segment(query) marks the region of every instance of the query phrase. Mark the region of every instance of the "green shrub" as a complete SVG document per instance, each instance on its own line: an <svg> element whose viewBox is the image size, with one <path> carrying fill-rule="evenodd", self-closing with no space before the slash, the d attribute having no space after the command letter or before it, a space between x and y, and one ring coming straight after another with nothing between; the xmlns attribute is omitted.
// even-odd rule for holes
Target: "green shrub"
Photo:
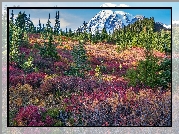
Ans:
<svg viewBox="0 0 179 134"><path fill-rule="evenodd" d="M9 39L10 45L9 49L10 61L19 62L20 62L19 59L19 54L20 56L19 49L20 44L21 46L22 36L22 30L18 27L13 25L13 27L9 27L11 28L9 29L13 31L9 34Z"/></svg>
<svg viewBox="0 0 179 134"><path fill-rule="evenodd" d="M55 124L54 126L63 126L63 123L62 122L58 120Z"/></svg>
<svg viewBox="0 0 179 134"><path fill-rule="evenodd" d="M33 60L33 57L31 56L27 59L28 60L24 62L21 66L25 72L33 71L34 70L33 67L33 62L32 64Z"/></svg>
<svg viewBox="0 0 179 134"><path fill-rule="evenodd" d="M144 85L147 86L154 88L155 87L161 87L167 88L169 84L170 82L171 84L171 60L166 58L159 64L159 58L155 57L153 53L154 46L153 46L154 44L152 43L153 39L149 37L152 37L153 33L150 29L145 36L144 40L145 54L145 60L143 61L139 61L139 63L136 69L137 70L133 69L128 70L126 75L129 80L130 80L129 85L135 86L138 84ZM168 45L163 45L165 46L165 54L167 55L170 51L170 47L166 46ZM167 43L169 44L168 41Z"/></svg>
<svg viewBox="0 0 179 134"><path fill-rule="evenodd" d="M58 117L59 111L57 108L50 108L52 109L48 109L47 112L42 116L45 117L48 115L53 118L56 119ZM44 119L45 119L45 118L44 117Z"/></svg>
<svg viewBox="0 0 179 134"><path fill-rule="evenodd" d="M126 75L128 76L126 77L130 79L129 85L136 86L138 84L143 84L147 86L153 87L158 86L160 77L159 77L158 73L157 73L159 69L158 60L157 58L153 57L154 58L143 60L145 61L139 61L138 67L135 69L137 70L133 69L128 70Z"/></svg>
<svg viewBox="0 0 179 134"><path fill-rule="evenodd" d="M164 85L162 86L167 87L170 82L171 84L171 79L172 81L171 76L171 59L169 59L165 58L161 63L159 68L160 70L160 75L159 73L160 77L159 75L160 79L160 84L161 86Z"/></svg>
<svg viewBox="0 0 179 134"><path fill-rule="evenodd" d="M15 124L15 123L14 119L18 111L16 110L10 110L9 113L9 126L14 126Z"/></svg>
<svg viewBox="0 0 179 134"><path fill-rule="evenodd" d="M154 57L153 58L147 59L143 61L139 61L138 67L135 69L131 69L127 71L126 76L129 80L130 80L129 85L134 86L138 85L136 84L148 86L153 88L156 87L162 87L166 89L169 85L170 82L171 84L171 59L164 59L159 65L158 63L158 59Z"/></svg>

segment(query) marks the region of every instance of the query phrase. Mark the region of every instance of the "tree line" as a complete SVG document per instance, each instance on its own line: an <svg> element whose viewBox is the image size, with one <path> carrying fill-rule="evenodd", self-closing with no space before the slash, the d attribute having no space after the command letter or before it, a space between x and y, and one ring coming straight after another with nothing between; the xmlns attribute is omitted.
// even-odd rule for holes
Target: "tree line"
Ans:
<svg viewBox="0 0 179 134"><path fill-rule="evenodd" d="M9 28L10 40L12 40L12 32L14 27L18 27L14 29L20 28L19 29L19 33L27 35L27 33L38 33L42 34L47 37L50 32L54 35L59 36L66 36L72 38L72 39L88 41L92 43L105 42L115 44L119 46L119 48L124 49L127 47L136 46L143 46L145 41L145 37L149 35L152 40L151 44L155 50L164 51L164 47L167 45L170 49L171 41L171 31L169 30L164 29L164 27L156 23L155 22L154 17L146 18L142 19L144 20L139 20L132 24L122 27L120 27L112 31L107 32L106 28L104 27L101 32L97 29L95 34L92 34L91 29L87 29L87 24L84 20L82 27L78 27L76 31L72 31L71 28L67 29L63 31L60 26L60 18L59 11L56 11L54 28L51 26L50 15L51 14L49 14L46 26L40 22L39 18L39 23L36 28L31 20L30 15L29 13L28 17L25 12L20 11L16 19L14 19L13 9L11 15L9 22Z"/></svg>

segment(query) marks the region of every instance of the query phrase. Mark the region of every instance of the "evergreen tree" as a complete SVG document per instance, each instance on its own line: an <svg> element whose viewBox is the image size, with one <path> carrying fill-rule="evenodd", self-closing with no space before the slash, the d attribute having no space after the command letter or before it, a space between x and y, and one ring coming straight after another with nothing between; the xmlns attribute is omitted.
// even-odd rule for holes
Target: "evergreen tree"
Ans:
<svg viewBox="0 0 179 134"><path fill-rule="evenodd" d="M26 23L26 29L29 29L27 31L31 33L35 33L37 31L34 31L34 25L32 21L30 19L30 13Z"/></svg>
<svg viewBox="0 0 179 134"><path fill-rule="evenodd" d="M45 30L48 36L48 32L49 34L52 28L51 25L50 17L50 14L49 12L49 17L47 22Z"/></svg>
<svg viewBox="0 0 179 134"><path fill-rule="evenodd" d="M40 19L39 18L39 23L37 28L37 32L40 33L41 33L42 28L41 27Z"/></svg>
<svg viewBox="0 0 179 134"><path fill-rule="evenodd" d="M13 9L12 11L9 23L13 24L14 22L14 18Z"/></svg>
<svg viewBox="0 0 179 134"><path fill-rule="evenodd" d="M16 26L21 28L23 31L28 30L26 28L26 24L28 20L27 17L27 16L24 11L22 14L21 11L20 11L17 18L15 20L15 24Z"/></svg>
<svg viewBox="0 0 179 134"><path fill-rule="evenodd" d="M61 30L63 29L60 29L60 35L63 36L64 34L65 33Z"/></svg>
<svg viewBox="0 0 179 134"><path fill-rule="evenodd" d="M84 20L83 25L83 34L81 38L86 42L88 39L87 28L87 24Z"/></svg>
<svg viewBox="0 0 179 134"><path fill-rule="evenodd" d="M99 28L97 26L97 30L95 34L97 42L98 41L99 41L101 37L100 35Z"/></svg>
<svg viewBox="0 0 179 134"><path fill-rule="evenodd" d="M86 33L87 28L87 24L89 24L84 21L83 24L84 29L84 33Z"/></svg>
<svg viewBox="0 0 179 134"><path fill-rule="evenodd" d="M81 28L78 27L77 32L78 37L81 33Z"/></svg>
<svg viewBox="0 0 179 134"><path fill-rule="evenodd" d="M43 23L42 33L43 32L45 31L45 27Z"/></svg>
<svg viewBox="0 0 179 134"><path fill-rule="evenodd" d="M73 34L71 28L69 28L68 37L72 37Z"/></svg>
<svg viewBox="0 0 179 134"><path fill-rule="evenodd" d="M101 40L102 41L107 41L108 35L108 34L105 27L102 29Z"/></svg>
<svg viewBox="0 0 179 134"><path fill-rule="evenodd" d="M154 32L155 30L155 22L154 17L149 18L151 19L151 27L153 30Z"/></svg>
<svg viewBox="0 0 179 134"><path fill-rule="evenodd" d="M66 36L68 32L67 26L66 29Z"/></svg>
<svg viewBox="0 0 179 134"><path fill-rule="evenodd" d="M54 32L57 36L59 34L60 28L59 14L59 10L57 13L56 11L55 21Z"/></svg>
<svg viewBox="0 0 179 134"><path fill-rule="evenodd" d="M53 32L51 28L48 34L48 43L45 42L45 45L41 48L40 49L40 55L44 58L52 58L54 60L58 59L58 55L55 45L52 43L53 39L53 35L52 37Z"/></svg>

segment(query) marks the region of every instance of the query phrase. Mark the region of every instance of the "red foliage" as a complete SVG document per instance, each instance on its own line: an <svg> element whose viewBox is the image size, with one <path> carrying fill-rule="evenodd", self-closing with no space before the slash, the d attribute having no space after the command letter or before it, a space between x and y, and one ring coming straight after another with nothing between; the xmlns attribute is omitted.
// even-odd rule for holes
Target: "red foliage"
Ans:
<svg viewBox="0 0 179 134"><path fill-rule="evenodd" d="M41 83L45 76L45 74L43 73L38 73L32 72L34 73L27 74L25 79L26 83L34 87L39 87Z"/></svg>
<svg viewBox="0 0 179 134"><path fill-rule="evenodd" d="M12 86L16 86L19 82L19 84L24 84L24 76L10 76L9 78L9 82L11 83L8 83Z"/></svg>
<svg viewBox="0 0 179 134"><path fill-rule="evenodd" d="M15 67L15 63L12 63L9 67L9 82L11 83L8 83L12 86L16 86L18 83L23 84L24 82L24 74L23 70L19 69L20 68Z"/></svg>
<svg viewBox="0 0 179 134"><path fill-rule="evenodd" d="M31 50L31 49L25 47L21 47L19 48L20 52L25 54L25 56L28 56L30 54Z"/></svg>
<svg viewBox="0 0 179 134"><path fill-rule="evenodd" d="M169 107L170 100L165 95L150 91L145 87L146 91L142 91L141 87L127 87L128 82L123 79L122 74L125 74L126 70L131 67L136 65L138 60L143 59L143 49L137 47L123 52L119 54L115 50L115 46L107 45L102 43L97 45L86 45L85 48L89 56L89 61L91 62L92 70L88 72L88 78L84 79L73 76L64 76L64 71L68 70L68 68L73 61L70 50L64 50L59 47L58 52L60 59L55 61L50 58L42 58L39 54L37 55L38 50L34 49L32 51L35 57L33 63L40 71L37 73L33 72L25 76L23 71L19 69L16 63L10 63L9 70L10 78L10 86L15 86L19 83L22 84L29 84L35 88L39 88L42 94L45 95L48 93L52 94L54 91L59 90L62 95L60 95L60 103L66 104L66 112L69 112L76 116L81 115L83 116L78 119L88 126L131 126L136 125L138 126L147 124L148 125L155 124L160 125L165 121L159 118L162 117L161 110L166 118L170 111L162 108L161 106ZM42 121L42 113L47 111L31 105L26 107L22 107L17 114L15 120L18 126L52 126L55 120L48 116ZM95 76L95 70L97 64L104 68L100 69L102 74L99 78ZM61 76L50 77L46 79L44 72L49 69L51 73L56 74ZM72 47L72 44L66 42L69 38L62 36L62 43L66 47ZM20 52L25 54L26 56L30 54L30 49L24 47L20 47ZM40 34L29 34L29 38L40 38ZM162 53L155 52L156 56L163 57ZM107 79L103 80L104 76L111 78L110 80ZM70 97L65 97L67 92ZM74 122L78 122L77 117ZM153 111L157 111L156 113L152 113ZM140 122L143 118L144 122ZM143 117L145 113L146 117ZM77 125L76 123L71 125Z"/></svg>
<svg viewBox="0 0 179 134"><path fill-rule="evenodd" d="M26 107L22 107L17 114L17 117L16 115L15 120L18 125L27 126L43 126L47 123L49 122L42 122L42 112L43 114L46 110L44 108L40 108L36 106L30 105ZM47 119L50 120L51 122L51 119Z"/></svg>

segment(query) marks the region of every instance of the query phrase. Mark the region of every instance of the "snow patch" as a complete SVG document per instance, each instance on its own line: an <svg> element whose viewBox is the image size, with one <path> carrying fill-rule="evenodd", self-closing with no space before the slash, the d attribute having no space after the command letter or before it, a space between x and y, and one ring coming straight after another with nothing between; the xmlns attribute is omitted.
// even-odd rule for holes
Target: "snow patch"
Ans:
<svg viewBox="0 0 179 134"><path fill-rule="evenodd" d="M168 29L172 28L171 27L171 25L168 25L164 24L163 26Z"/></svg>

